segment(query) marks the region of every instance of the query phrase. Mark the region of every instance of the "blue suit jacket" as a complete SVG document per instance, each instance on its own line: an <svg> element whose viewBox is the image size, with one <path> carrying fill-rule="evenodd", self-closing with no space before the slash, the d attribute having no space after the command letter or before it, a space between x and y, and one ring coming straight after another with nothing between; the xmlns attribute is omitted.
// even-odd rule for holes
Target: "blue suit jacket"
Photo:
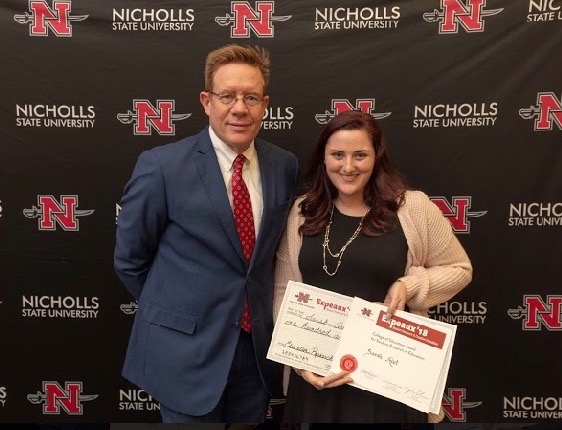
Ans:
<svg viewBox="0 0 562 430"><path fill-rule="evenodd" d="M240 332L239 322L247 294L252 314L252 338L262 379L272 393L277 366L265 358L272 334L273 273L276 249L293 199L298 173L298 163L295 155L265 141L256 139L255 146L259 159L264 205L261 225L251 262L246 263L238 237L222 174L207 129L197 135L144 152L140 156L122 199L118 222L114 264L119 278L138 301L138 307L125 360L123 375L169 408L190 415L205 415L216 406L224 389Z"/></svg>

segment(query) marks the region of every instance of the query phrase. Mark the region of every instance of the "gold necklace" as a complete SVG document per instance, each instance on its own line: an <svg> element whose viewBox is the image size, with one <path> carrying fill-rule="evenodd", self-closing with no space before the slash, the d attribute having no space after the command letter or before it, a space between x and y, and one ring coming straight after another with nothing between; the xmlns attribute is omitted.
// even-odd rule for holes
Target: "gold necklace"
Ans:
<svg viewBox="0 0 562 430"><path fill-rule="evenodd" d="M353 242L358 235L361 230L363 220L366 214L362 217L357 228L353 234L341 248L340 251L334 254L329 247L329 241L330 227L332 223L333 214L335 205L333 203L332 207L329 222L326 228L323 244L323 269L328 276L334 276L337 272L340 266L342 261L343 255L348 246ZM332 258L338 258L337 264L335 269L332 273L328 269L326 261L326 249Z"/></svg>

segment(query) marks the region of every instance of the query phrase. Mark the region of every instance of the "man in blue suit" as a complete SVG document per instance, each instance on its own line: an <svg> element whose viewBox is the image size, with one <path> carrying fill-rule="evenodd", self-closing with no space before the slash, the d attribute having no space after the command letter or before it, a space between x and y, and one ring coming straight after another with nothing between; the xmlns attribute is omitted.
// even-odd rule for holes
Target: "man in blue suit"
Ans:
<svg viewBox="0 0 562 430"><path fill-rule="evenodd" d="M256 137L269 101L267 90L270 63L268 51L258 47L227 45L209 53L205 67L205 90L199 95L210 125L196 135L143 152L140 156L121 202L114 261L118 276L139 303L124 364L123 376L146 391L160 402L163 422L190 423L218 422L229 423L258 423L264 420L269 397L275 388L277 371L274 363L265 358L272 334L273 273L276 248L294 195L298 172L298 163L295 155ZM232 191L234 171L240 172L240 164L235 168L232 162L242 153L242 178L248 191L252 238L251 247L239 234L233 211L237 193ZM243 315L249 304L250 326L241 328Z"/></svg>

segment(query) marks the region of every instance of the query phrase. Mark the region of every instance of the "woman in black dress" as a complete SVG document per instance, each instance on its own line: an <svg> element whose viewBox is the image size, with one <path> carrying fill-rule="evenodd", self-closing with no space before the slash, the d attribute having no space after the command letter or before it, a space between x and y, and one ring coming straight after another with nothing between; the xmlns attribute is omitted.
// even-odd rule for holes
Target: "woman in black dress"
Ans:
<svg viewBox="0 0 562 430"><path fill-rule="evenodd" d="M305 178L304 193L295 203L290 213L285 233L278 248L275 293L275 314L279 308L288 280L298 281L349 296L357 296L373 302L383 301L391 315L398 309L426 316L428 308L448 300L470 282L472 270L468 257L453 233L450 224L424 193L408 190L404 179L390 164L380 129L371 115L358 111L348 111L336 116L322 129L311 156ZM284 383L288 388L284 422L428 423L428 416L399 402L347 385L353 378L348 372L322 376L306 370L296 369L286 373ZM429 421L438 421L440 417L435 415Z"/></svg>

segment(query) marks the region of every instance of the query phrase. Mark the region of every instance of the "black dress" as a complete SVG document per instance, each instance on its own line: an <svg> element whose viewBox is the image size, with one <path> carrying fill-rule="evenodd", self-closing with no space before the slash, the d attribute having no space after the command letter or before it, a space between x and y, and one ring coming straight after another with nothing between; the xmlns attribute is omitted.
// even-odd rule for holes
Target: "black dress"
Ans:
<svg viewBox="0 0 562 430"><path fill-rule="evenodd" d="M353 297L357 296L369 301L383 302L389 286L400 277L404 275L407 252L407 242L400 224L396 219L396 229L386 234L373 238L360 233L348 247L343 255L339 269L334 276L327 275L323 269L323 259L322 246L324 239L324 232L314 236L304 236L299 258L299 266L305 283ZM427 422L427 415L403 404L368 391L346 385L318 391L292 371L283 418L284 422L326 423L330 422L381 423L402 423ZM357 228L361 218L343 215L335 207L329 238L331 250L335 255L348 240ZM337 265L338 259L330 256L326 251L326 260L329 272L333 273Z"/></svg>

